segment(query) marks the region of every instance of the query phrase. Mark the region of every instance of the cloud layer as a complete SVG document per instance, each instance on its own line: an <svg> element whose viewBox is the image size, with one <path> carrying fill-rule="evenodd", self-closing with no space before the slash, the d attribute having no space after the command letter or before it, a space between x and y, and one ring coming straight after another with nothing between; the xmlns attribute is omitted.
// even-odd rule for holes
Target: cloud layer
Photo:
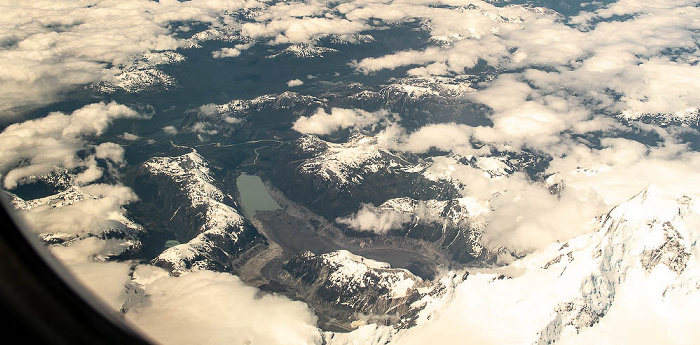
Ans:
<svg viewBox="0 0 700 345"><path fill-rule="evenodd" d="M150 267L141 266L135 271L136 281L142 283L149 300L145 305L133 308L126 314L126 318L158 342L169 344L192 344L196 343L215 344L299 344L320 344L321 336L316 326L316 316L304 303L290 300L282 296L271 294L261 294L258 289L248 286L237 277L226 273L218 273L207 271L192 272L176 278L168 276L164 271ZM163 317L167 315L168 319L164 322Z"/></svg>

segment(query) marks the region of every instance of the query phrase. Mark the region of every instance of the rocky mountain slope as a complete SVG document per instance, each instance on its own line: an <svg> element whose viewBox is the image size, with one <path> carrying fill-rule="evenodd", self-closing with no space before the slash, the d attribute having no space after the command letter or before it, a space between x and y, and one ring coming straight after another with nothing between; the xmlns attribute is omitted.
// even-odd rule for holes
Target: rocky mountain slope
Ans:
<svg viewBox="0 0 700 345"><path fill-rule="evenodd" d="M265 240L243 216L240 209L231 196L215 178L213 168L196 151L184 155L173 157L156 157L145 162L139 170L136 180L136 191L144 193L143 201L138 207L142 209L160 208L160 212L152 215L151 231L167 231L180 243L165 250L152 260L153 264L167 269L176 275L182 272L196 267L218 271L229 271L233 260L242 252L259 244L264 244Z"/></svg>
<svg viewBox="0 0 700 345"><path fill-rule="evenodd" d="M415 325L423 311L435 308L436 304L449 297L460 277L451 272L441 279L426 281L404 269L392 268L389 264L365 258L344 250L318 255L308 252L301 253L288 261L283 267L282 280L297 290L298 296L326 317L331 318L333 325L351 329L370 323L393 326L395 330L409 328Z"/></svg>

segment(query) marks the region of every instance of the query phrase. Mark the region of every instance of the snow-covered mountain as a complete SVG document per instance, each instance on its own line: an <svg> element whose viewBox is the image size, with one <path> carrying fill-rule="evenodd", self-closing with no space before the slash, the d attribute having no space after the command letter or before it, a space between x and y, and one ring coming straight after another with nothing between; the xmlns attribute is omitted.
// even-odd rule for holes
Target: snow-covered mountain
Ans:
<svg viewBox="0 0 700 345"><path fill-rule="evenodd" d="M265 109L277 110L290 109L295 107L300 104L314 104L318 107L322 102L322 100L311 96L303 95L290 91L286 91L280 94L267 94L252 99L244 100L233 100L227 103L220 105L210 105L204 106L210 111L204 111L204 116L215 113L232 115L243 114L258 112Z"/></svg>
<svg viewBox="0 0 700 345"><path fill-rule="evenodd" d="M369 319L356 321L354 325L359 327L353 331L344 333L327 331L323 333L325 344L334 345L381 345L391 343L399 335L413 327L424 323L449 304L455 296L455 288L467 278L469 274L459 275L451 271L432 282L424 282L423 286L412 291L408 299L396 309L403 312L397 315L399 319L393 325L385 321L381 322L368 323Z"/></svg>
<svg viewBox="0 0 700 345"><path fill-rule="evenodd" d="M452 260L459 262L468 262L478 258L487 261L492 254L481 244L481 237L485 223L482 215L489 212L488 205L483 204L473 198L466 197L444 200L418 200L406 197L389 199L377 207L366 204L356 213L349 216L338 218L336 222L349 226L352 230L413 238L426 241L435 244L438 250L447 252Z"/></svg>
<svg viewBox="0 0 700 345"><path fill-rule="evenodd" d="M259 127L251 126L251 122L260 125L276 128L285 123L291 124L297 117L309 115L325 104L324 99L288 91L277 94L267 94L250 99L235 99L223 104L205 104L184 119L182 127L192 132L210 135L229 135L235 131L239 140L247 139L251 140L263 138L270 139L265 135L270 133L259 133Z"/></svg>
<svg viewBox="0 0 700 345"><path fill-rule="evenodd" d="M154 1L132 0L110 1L24 0L21 6L2 5L0 64L0 90L0 173L13 205L53 253L127 318L153 331L155 341L165 343L344 344L693 344L700 338L699 206L700 183L700 88L699 9L698 0L616 1L345 1ZM658 184L627 200L652 182Z"/></svg>
<svg viewBox="0 0 700 345"><path fill-rule="evenodd" d="M388 263L367 259L344 250L318 255L309 252L305 252L295 256L283 266L285 273L283 279L297 290L300 297L325 316L333 320L330 324L353 329L369 324L391 325L394 330L410 328L415 325L427 311L439 308L451 295L457 283L463 278L451 272L441 279L426 281L404 269L392 268Z"/></svg>
<svg viewBox="0 0 700 345"><path fill-rule="evenodd" d="M657 187L651 186L630 200L617 206L597 220L595 231L531 254L505 267L493 270L473 269L440 308L420 311L415 328L395 331L376 326L372 332L366 327L347 334L327 336L330 344L344 344L411 343L420 343L428 340L449 343L470 337L479 343L493 344L612 343L633 343L633 339L657 339L662 343L692 344L695 340L687 337L700 319L695 311L700 304L700 256L698 250L700 235L700 209L693 198L669 196ZM621 329L634 331L620 333Z"/></svg>
<svg viewBox="0 0 700 345"><path fill-rule="evenodd" d="M165 222L180 243L165 250L153 260L153 264L166 268L175 275L196 267L218 271L227 271L238 254L251 247L264 241L255 228L243 217L240 209L233 199L214 178L212 169L202 156L194 151L190 153L174 157L155 157L144 163L143 168L147 183L155 184L159 197L155 202L165 206L171 216Z"/></svg>
<svg viewBox="0 0 700 345"><path fill-rule="evenodd" d="M323 58L324 54L333 53L337 52L337 50L332 48L325 47L321 47L309 44L294 44L289 46L277 53L268 56L268 58L276 58L282 56L291 56L299 58Z"/></svg>
<svg viewBox="0 0 700 345"><path fill-rule="evenodd" d="M316 255L310 252L301 253L289 261L283 268L290 274L291 278L309 286L305 291L310 300L323 300L334 309L346 309L367 314L383 315L403 302L412 291L424 285L422 279L403 269L392 269L389 264L364 258L343 250L320 255Z"/></svg>
<svg viewBox="0 0 700 345"><path fill-rule="evenodd" d="M675 200L666 196L656 186L650 186L631 200L616 207L600 220L600 230L590 236L573 240L558 251L557 256L546 264L544 268L557 267L573 269L586 265L593 268L584 278L580 286L580 296L559 304L554 318L541 332L537 344L550 344L561 338L571 338L584 329L606 321L605 316L616 307L618 296L627 294L629 289L634 289L641 297L673 308L674 299L700 295L700 263L697 244L700 237L700 210L691 198L684 196ZM587 246L579 246L588 240Z"/></svg>
<svg viewBox="0 0 700 345"><path fill-rule="evenodd" d="M402 158L379 145L376 138L358 135L353 137L346 143L338 144L325 141L311 135L305 135L299 139L297 144L301 155L313 155L301 163L298 168L299 172L304 175L309 175L314 177L319 188L331 188L342 190L349 186L356 186L362 183L366 174L386 174L403 167Z"/></svg>
<svg viewBox="0 0 700 345"><path fill-rule="evenodd" d="M463 102L465 95L474 91L472 84L474 80L474 76L462 76L458 78L445 78L432 76L430 77L408 77L391 79L391 83L383 85L375 91L371 90L363 90L350 96L351 99L364 102L375 101L380 101L386 105L391 107L403 103L409 103L415 105L425 100L443 103L456 103Z"/></svg>
<svg viewBox="0 0 700 345"><path fill-rule="evenodd" d="M159 66L180 63L184 61L185 57L181 54L170 51L164 52L152 52L146 53L138 59L128 64L116 66L112 69L114 76L110 79L102 81L94 86L95 90L102 93L112 93L118 90L122 90L128 93L141 93L147 91L152 91L158 89L170 89L177 85L175 79L158 68Z"/></svg>
<svg viewBox="0 0 700 345"><path fill-rule="evenodd" d="M624 111L617 116L620 118L627 121L639 121L645 123L649 123L663 127L672 126L676 126L693 127L698 128L700 125L700 109L696 108L690 108L674 113L640 113Z"/></svg>

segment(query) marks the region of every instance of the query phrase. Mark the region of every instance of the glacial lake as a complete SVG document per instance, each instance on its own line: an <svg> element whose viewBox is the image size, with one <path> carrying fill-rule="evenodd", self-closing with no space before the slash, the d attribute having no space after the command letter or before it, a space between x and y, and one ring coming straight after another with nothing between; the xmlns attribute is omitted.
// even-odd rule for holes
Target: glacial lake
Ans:
<svg viewBox="0 0 700 345"><path fill-rule="evenodd" d="M257 176L253 175L241 174L236 181L237 187L240 194L240 203L249 216L253 216L258 211L269 211L276 210L281 208L272 198L268 193L262 180Z"/></svg>

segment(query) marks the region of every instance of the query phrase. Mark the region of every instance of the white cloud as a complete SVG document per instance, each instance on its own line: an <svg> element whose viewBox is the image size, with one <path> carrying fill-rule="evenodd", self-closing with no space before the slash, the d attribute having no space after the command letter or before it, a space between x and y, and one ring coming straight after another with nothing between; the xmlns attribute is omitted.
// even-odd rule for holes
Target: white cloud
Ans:
<svg viewBox="0 0 700 345"><path fill-rule="evenodd" d="M288 87L294 87L303 85L304 83L302 80L298 79L294 79L287 82L287 84Z"/></svg>
<svg viewBox="0 0 700 345"><path fill-rule="evenodd" d="M166 134L170 135L174 135L178 133L178 130L173 126L165 126L164 128L163 126L163 130Z"/></svg>
<svg viewBox="0 0 700 345"><path fill-rule="evenodd" d="M606 205L602 204L594 195L580 194L565 189L560 197L550 194L548 190L542 186L530 183L518 177L511 177L507 179L507 187L501 193L490 199L491 212L481 240L484 245L490 248L504 247L517 253L524 254L544 247L556 241L563 241L590 231L590 225L593 218L603 212Z"/></svg>
<svg viewBox="0 0 700 345"><path fill-rule="evenodd" d="M602 139L601 148L591 148L584 142L570 142L561 154L554 156L546 173L556 173L563 183L564 188L560 196L550 195L546 184L533 183L523 174L518 172L502 177L492 178L480 170L460 163L453 158L436 157L424 174L434 178L446 178L464 185L463 195L488 203L491 209L487 217L488 224L484 229L482 243L493 249L502 246L520 253L524 253L540 248L554 241L562 241L585 232L594 216L605 213L611 206L624 201L652 183L677 195L700 196L700 178L696 172L700 169L700 154L688 151L686 146L674 142L671 134L666 134L667 142L658 147L650 147L633 140L618 138Z"/></svg>
<svg viewBox="0 0 700 345"><path fill-rule="evenodd" d="M700 194L700 178L697 173L700 168L700 155L696 152L688 152L684 145L674 145L670 143L662 147L649 148L635 141L623 139L605 139L601 149L591 149L581 144L570 148L563 157L555 157L547 171L560 173L564 179L567 188L578 193L595 193L607 206L619 203L650 184L654 184L670 192L692 196Z"/></svg>
<svg viewBox="0 0 700 345"><path fill-rule="evenodd" d="M87 136L100 136L112 122L120 118L138 118L139 114L126 106L115 103L105 103L101 102L84 106L69 115L58 112L51 113L46 117L15 124L8 126L0 135L0 173L4 174L4 186L9 189L13 188L24 178L36 175L43 175L61 167L69 170L81 167L94 166L94 155L90 154L85 159L78 158L77 153L88 149ZM96 166L89 174L96 176ZM100 150L104 155L107 146L103 146ZM116 150L113 143L110 150Z"/></svg>
<svg viewBox="0 0 700 345"><path fill-rule="evenodd" d="M261 294L258 289L248 286L237 277L229 274L206 271L197 271L185 274L179 277L171 277L164 273L159 274L149 267L139 266L136 271L137 281L142 281L149 300L147 304L129 309L126 318L156 341L167 344L192 344L196 343L223 344L320 344L322 339L316 325L316 315L303 303L290 300L283 296L272 294Z"/></svg>
<svg viewBox="0 0 700 345"><path fill-rule="evenodd" d="M679 189L695 178L685 173L695 169L695 158L669 142L662 148L650 150L632 140L603 141L603 149L594 149L585 141L571 138L569 133L584 134L590 132L629 131L608 116L625 111L632 113L665 113L684 114L700 105L696 82L698 53L693 32L698 24L693 18L699 10L689 2L669 0L641 7L632 1L618 1L588 16L584 13L571 19L578 25L565 25L560 14L518 6L497 7L479 2L468 8L431 7L421 2L395 2L390 5L369 1L344 3L336 7L350 21L369 22L370 18L379 18L389 22L400 22L409 18L425 18L425 27L434 41L443 43L420 50L406 50L354 62L357 70L366 73L405 66L417 66L408 73L423 75L461 75L480 60L509 72L482 83L468 97L493 109L489 115L492 125L473 127L451 123L429 124L410 133L398 126L391 126L381 133L382 143L394 150L423 153L432 148L463 154L474 154L480 152L471 146L473 142L515 151L525 147L550 155L554 158L549 171L559 173L568 189L559 199L548 193L545 186L534 185L520 173L495 181L484 178L483 172L466 167L451 172L451 177L467 186L466 195L489 201L494 209L484 240L492 246L506 246L525 251L579 234L590 219L614 201L628 197L660 178L668 188ZM386 230L396 226L392 217L374 213L365 206L353 221L357 228ZM318 129L307 133L328 133L339 126L342 117L318 116ZM635 14L615 21L597 22L597 18L607 18L613 15ZM602 165L598 159L609 159L614 151L619 163ZM589 167L596 174L574 173L580 167ZM659 57L669 50L677 57ZM309 119L303 118L297 124L300 129Z"/></svg>
<svg viewBox="0 0 700 345"><path fill-rule="evenodd" d="M379 145L399 151L422 153L434 148L459 154L487 154L488 147L505 147L516 151L524 146L553 156L547 173L558 173L566 186L559 198L548 193L546 186L534 183L521 173L495 178L451 158L436 159L427 172L448 177L464 186L463 194L491 207L482 240L490 247L504 246L521 254L584 232L590 218L653 183L675 192L696 195L700 194L700 156L675 141L674 130L640 126L634 130L657 133L665 142L654 148L632 140L603 138L599 147L568 135L622 128L608 116L626 112L633 114L680 113L700 107L700 89L697 40L700 11L693 0L660 0L650 4L632 0L620 0L591 13L583 13L566 21L558 14L520 6L497 7L484 2L440 1L392 1L359 0L340 4L279 2L273 5L239 1L194 0L189 2L132 0L87 2L59 1L0 6L0 40L5 48L0 53L0 111L8 115L27 106L52 102L78 86L103 81L114 81L118 73L148 52L171 51L185 44L166 28L171 21L199 21L230 29L240 27L242 35L272 44L308 43L328 34L352 35L368 29L376 18L393 24L418 17L435 44L424 49L399 51L354 62L358 71L365 73L410 66L409 75L448 77L462 74L482 60L504 74L481 83L469 99L491 107L490 126L473 127L451 123L430 124L409 133L394 123L379 134ZM160 276L144 284L153 303L134 309L126 316L152 332L157 340L189 343L202 341L202 332L211 341L270 343L310 343L319 341L313 315L304 305L276 296L258 297L258 291L225 274L198 272L179 278ZM109 142L95 147L87 138L100 135L114 119L137 116L136 112L114 103L97 103L68 114L52 113L44 118L11 125L0 134L0 169L7 189L32 176L45 174L59 168L74 169L76 184L88 184L103 176L96 159L123 163L123 149ZM473 342L498 343L514 339L513 329L530 326L551 316L551 308L530 318L516 318L509 308L514 305L527 313L540 307L541 280L537 276L524 291L505 281L484 288L468 284L458 291L456 303L438 316L442 323L412 331L403 341L463 341L467 335ZM93 185L75 187L85 198L56 208L45 205L24 210L39 231L88 233L109 225L124 215L122 206L136 197L126 186ZM128 272L124 263L104 266L70 257L96 251L100 245L85 239L54 250L65 260L75 260L76 272L105 295L111 306L118 306ZM345 128L360 128L388 122L388 113L336 108L297 119L293 128L302 133L324 135ZM357 229L385 233L404 224L405 216L366 204L352 217L342 220ZM218 11L259 6L259 13L243 25ZM612 322L582 336L594 342L616 333ZM214 58L237 57L248 44L211 52ZM610 321L625 324L632 302L621 313L611 309ZM216 130L195 123L194 132L212 133ZM481 300L482 293L497 292L499 300ZM174 126L162 128L170 136L178 133ZM473 141L488 145L479 150L470 147ZM653 325L654 318L644 318L640 326ZM480 310L479 319L466 310ZM614 21L600 22L615 15ZM516 344L533 340L517 339Z"/></svg>
<svg viewBox="0 0 700 345"><path fill-rule="evenodd" d="M215 51L212 52L212 56L217 59L229 57L236 57L240 55L241 51L235 48L222 48L222 49Z"/></svg>
<svg viewBox="0 0 700 345"><path fill-rule="evenodd" d="M452 123L447 123L443 124L437 124L427 125L411 133L396 144L399 150L411 152L425 152L432 148L435 148L446 151L451 151L464 146L471 147L470 142L473 129L469 126Z"/></svg>
<svg viewBox="0 0 700 345"><path fill-rule="evenodd" d="M83 285L109 307L115 311L120 310L125 298L125 285L130 279L131 262L104 262L106 258L120 254L138 244L129 237L103 239L99 237L106 231L128 227L131 231L141 231L140 227L126 218L126 211L122 206L136 200L136 195L130 188L120 185L94 184L88 186L73 186L55 195L27 201L15 197L13 203L17 209L17 214L25 220L28 230L49 238L66 239L63 243L48 246L52 253L73 275Z"/></svg>
<svg viewBox="0 0 700 345"><path fill-rule="evenodd" d="M442 50L438 48L429 48L423 51L415 51L413 50L403 51L393 54L376 58L367 58L355 63L355 67L362 72L367 73L385 69L393 69L404 66L411 65L417 65L436 62L445 60Z"/></svg>
<svg viewBox="0 0 700 345"><path fill-rule="evenodd" d="M200 115L207 117L218 118L222 118L226 123L231 124L237 124L243 122L242 118L238 118L231 115L229 109L227 109L226 105L219 105L210 103L200 106L199 109ZM197 126L197 124L194 125Z"/></svg>
<svg viewBox="0 0 700 345"><path fill-rule="evenodd" d="M345 19L333 18L303 17L304 18L289 17L283 19L273 20L266 23L244 23L241 27L241 34L255 39L266 38L273 38L272 42L276 44L293 43L309 43L324 35L335 34L345 35L358 33L370 27L366 23L349 21Z"/></svg>
<svg viewBox="0 0 700 345"><path fill-rule="evenodd" d="M85 185L89 183L93 182L97 180L103 176L103 170L96 165L96 161L93 159L87 160L87 169L79 173L75 177L74 182L79 185Z"/></svg>
<svg viewBox="0 0 700 345"><path fill-rule="evenodd" d="M377 234L383 235L387 234L390 230L396 230L401 229L404 224L411 221L411 214L404 214L390 210L384 210L376 207L370 204L362 204L360 209L354 214L344 218L340 218L336 220L339 223L347 225L353 229L359 231L373 232Z"/></svg>
<svg viewBox="0 0 700 345"><path fill-rule="evenodd" d="M319 108L314 114L308 117L300 117L294 124L292 128L301 133L323 135L330 134L341 129L359 127L365 127L377 124L390 115L386 110L382 110L375 112L370 112L359 109L332 108L329 115L323 108Z"/></svg>
<svg viewBox="0 0 700 345"><path fill-rule="evenodd" d="M117 164L122 164L124 161L124 148L117 144L108 142L98 145L95 149L95 157L101 159L105 159Z"/></svg>
<svg viewBox="0 0 700 345"><path fill-rule="evenodd" d="M122 138L125 140L133 141L141 139L139 136L132 133L125 132L121 137Z"/></svg>
<svg viewBox="0 0 700 345"><path fill-rule="evenodd" d="M202 115L209 116L213 116L219 114L221 111L221 106L218 105L213 103L208 103L210 104L206 104L199 107L199 110Z"/></svg>
<svg viewBox="0 0 700 345"><path fill-rule="evenodd" d="M191 127L191 131L198 134L211 135L216 135L218 132L218 130L213 128L211 124L203 122L195 122ZM166 133L168 132L166 129Z"/></svg>
<svg viewBox="0 0 700 345"><path fill-rule="evenodd" d="M491 249L503 248L522 254L544 247L557 240L565 240L581 234L590 229L590 221L596 216L606 211L609 206L601 201L596 193L589 191L569 190L565 188L560 196L550 194L545 184L533 183L524 173L516 172L509 175L493 177L482 169L459 163L456 159L449 157L434 157L433 162L425 172L428 177L441 179L445 178L463 185L462 196L472 198L477 202L488 206L489 211L479 216L486 224L483 229L482 244Z"/></svg>
<svg viewBox="0 0 700 345"><path fill-rule="evenodd" d="M543 186L532 185L528 180L515 175L496 181L483 179L482 174L465 167L453 167L450 176L467 186L465 193L489 201L494 210L483 238L488 246L503 246L520 251L527 251L580 233L590 218L605 211L605 207L629 197L649 184L658 183L671 190L696 193L695 183L696 155L673 143L673 132L661 133L667 142L660 148L651 148L630 139L602 140L603 149L591 148L589 143L570 139L566 132L581 134L593 131L626 130L607 116L622 112L683 114L699 106L697 80L691 78L698 72L696 39L692 38L698 10L687 1L666 1L642 6L632 1L619 1L589 17L578 17L582 27L564 25L557 16L546 12L535 13L516 6L498 10L478 3L473 11L487 10L493 20L481 22L480 30L463 30L448 18L465 18L468 12L451 14L423 9L421 4L414 4L415 14L430 19L428 28L433 38L450 43L440 47L429 47L422 51L408 50L356 62L357 70L365 72L410 65L429 66L442 63L450 73L463 74L461 68L473 66L474 56L483 59L490 65L506 69L523 69L481 84L480 90L467 95L473 100L488 106L494 111L489 116L493 124L489 126L472 127L450 124L428 125L408 135L399 135L399 149L422 153L432 147L455 152L467 152L471 140L518 151L523 145L551 155L555 158L548 171L560 173L566 186L560 199L550 195ZM607 17L613 14L635 14L626 19L595 23L596 16ZM424 75L445 75L445 68L427 68L411 70ZM675 58L659 56L670 50L681 56ZM473 44L480 44L481 48L465 50ZM545 65L548 71L530 68ZM405 18L405 14L392 13L398 18ZM514 50L513 55L503 48L507 46ZM370 5L361 10L371 14Z"/></svg>
<svg viewBox="0 0 700 345"><path fill-rule="evenodd" d="M231 48L223 48L219 50L211 52L213 57L219 59L219 58L234 57L240 56L241 52L253 46L253 42L249 43L243 44L238 44Z"/></svg>
<svg viewBox="0 0 700 345"><path fill-rule="evenodd" d="M464 68L473 67L479 59L504 70L525 69L524 73L518 72L516 79L536 85L539 92L529 94L529 99L518 99L519 93L487 92L491 87L487 84L486 94L508 101L532 102L547 105L546 97L555 96L565 100L578 99L577 104L593 103L593 109L620 113L623 109L635 113L678 113L698 107L698 81L689 76L697 75L699 56L694 32L698 29L697 17L699 10L689 1L668 0L642 6L631 1L618 1L593 13L582 13L571 20L578 25L565 25L561 16L553 12L539 11L518 6L496 7L483 3L473 3L471 9L430 8L422 3L406 2L391 5L372 3L348 3L337 7L351 20L367 20L371 17L382 18L389 21L398 21L413 17L424 18L430 23L425 26L435 41L446 43L438 47L429 47L423 50L407 50L361 60L355 64L358 71L367 72L413 65L424 66L412 69L410 73L426 75L464 74ZM503 128L496 128L484 135L494 140L501 140L498 134ZM605 22L598 21L614 15L634 15L627 18ZM532 119L526 120L520 114L514 113L520 125L525 120L532 126ZM546 67L548 72L530 69L534 66ZM577 121L565 120L561 125L568 126ZM670 51L673 57L659 57Z"/></svg>

